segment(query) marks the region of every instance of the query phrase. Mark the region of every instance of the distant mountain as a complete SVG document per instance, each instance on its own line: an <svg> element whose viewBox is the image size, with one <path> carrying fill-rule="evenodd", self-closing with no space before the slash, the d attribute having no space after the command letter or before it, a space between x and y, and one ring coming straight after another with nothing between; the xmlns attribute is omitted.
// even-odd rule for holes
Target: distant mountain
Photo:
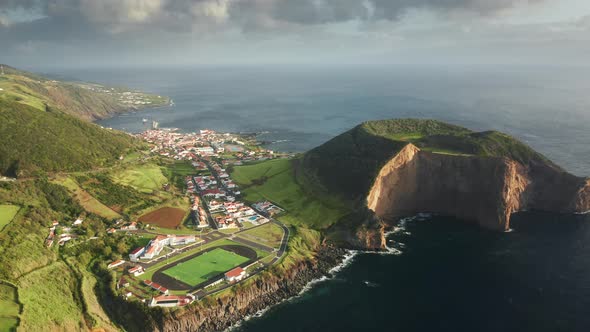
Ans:
<svg viewBox="0 0 590 332"><path fill-rule="evenodd" d="M0 100L15 101L22 104L26 104L43 111L46 105L59 109L66 113L85 120L91 121L108 117L118 113L148 107L167 105L169 101L168 97L159 96L119 87L107 87L99 84L91 83L63 81L56 80L13 68L6 65L1 65L0 78Z"/></svg>
<svg viewBox="0 0 590 332"><path fill-rule="evenodd" d="M25 177L33 175L38 171L51 172L86 170L110 165L122 154L131 149L137 144L134 138L125 133L104 129L87 121L108 116L118 112L167 102L167 98L122 89L110 88L94 84L51 80L38 75L18 70L1 64L0 82L0 175L15 177Z"/></svg>

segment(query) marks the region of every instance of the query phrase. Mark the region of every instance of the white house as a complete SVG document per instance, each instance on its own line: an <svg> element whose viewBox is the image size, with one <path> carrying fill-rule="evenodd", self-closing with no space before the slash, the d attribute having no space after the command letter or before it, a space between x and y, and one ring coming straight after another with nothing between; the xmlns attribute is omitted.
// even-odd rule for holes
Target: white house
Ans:
<svg viewBox="0 0 590 332"><path fill-rule="evenodd" d="M139 259L145 251L145 247L139 247L132 251L129 255L129 257L132 262L136 262L140 260Z"/></svg>
<svg viewBox="0 0 590 332"><path fill-rule="evenodd" d="M145 272L142 266L138 265L133 267L128 270L129 273L135 275L133 276L138 276L144 273Z"/></svg>
<svg viewBox="0 0 590 332"><path fill-rule="evenodd" d="M245 277L246 273L244 269L240 267L237 267L225 273L225 279L229 282L237 282L241 280Z"/></svg>

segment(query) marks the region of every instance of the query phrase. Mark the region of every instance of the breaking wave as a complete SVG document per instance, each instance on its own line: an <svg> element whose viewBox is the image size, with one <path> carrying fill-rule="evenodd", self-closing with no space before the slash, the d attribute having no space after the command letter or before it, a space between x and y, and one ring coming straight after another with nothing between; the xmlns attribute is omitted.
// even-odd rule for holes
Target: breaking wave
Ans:
<svg viewBox="0 0 590 332"><path fill-rule="evenodd" d="M395 241L392 247L387 246L385 251L351 250L347 250L341 262L328 271L328 275L312 280L305 285L298 294L262 309L251 315L246 316L240 321L225 330L229 332L241 327L243 323L253 318L260 318L272 308L287 302L295 300L299 298L312 289L316 285L329 280L335 280L338 273L354 262L355 257L361 254L392 255L399 255L403 254L401 249L405 248L405 243ZM385 232L386 239L392 235L399 234L410 235L406 228L409 223L416 221L424 221L430 219L433 215L424 213L420 213L415 216L401 219L390 231ZM380 285L365 281L365 284L369 287L379 287Z"/></svg>

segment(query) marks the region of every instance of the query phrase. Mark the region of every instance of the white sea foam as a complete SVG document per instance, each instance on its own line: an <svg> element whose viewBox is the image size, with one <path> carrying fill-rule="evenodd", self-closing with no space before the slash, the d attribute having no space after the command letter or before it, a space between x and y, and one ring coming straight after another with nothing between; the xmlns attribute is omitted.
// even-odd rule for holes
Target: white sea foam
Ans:
<svg viewBox="0 0 590 332"><path fill-rule="evenodd" d="M348 250L343 259L341 263L329 270L329 273L333 275L337 273L343 269L344 268L351 264L354 258L358 253L358 251L352 250Z"/></svg>
<svg viewBox="0 0 590 332"><path fill-rule="evenodd" d="M360 253L360 251L354 250L347 250L347 252L344 256L342 262L328 271L330 275L328 276L323 276L319 278L312 280L305 285L298 294L292 297L284 299L277 303L267 307L258 311L254 314L245 316L244 318L224 331L230 332L240 327L244 321L247 321L253 318L257 318L261 317L271 309L271 308L286 302L292 301L300 297L310 290L316 285L325 281L330 280L334 280L337 273L347 266L352 262L354 257Z"/></svg>
<svg viewBox="0 0 590 332"><path fill-rule="evenodd" d="M240 327L244 321L247 321L253 318L257 318L261 317L268 312L271 308L286 302L289 302L297 299L309 291L318 284L330 280L336 280L336 275L346 267L352 263L357 255L362 254L387 255L400 255L404 253L399 249L405 248L405 244L400 242L394 242L394 247L385 246L386 250L382 251L354 250L348 250L344 256L342 262L328 271L329 276L325 276L312 280L306 284L298 294L292 297L283 300L277 303L260 310L254 314L246 316L241 320L226 330L228 332ZM401 219L398 224L384 234L386 237L400 233L407 235L411 235L411 233L406 231L406 227L409 222L420 221L424 221L430 219L433 215L425 213L422 213L415 216ZM380 285L365 281L368 287L379 287Z"/></svg>

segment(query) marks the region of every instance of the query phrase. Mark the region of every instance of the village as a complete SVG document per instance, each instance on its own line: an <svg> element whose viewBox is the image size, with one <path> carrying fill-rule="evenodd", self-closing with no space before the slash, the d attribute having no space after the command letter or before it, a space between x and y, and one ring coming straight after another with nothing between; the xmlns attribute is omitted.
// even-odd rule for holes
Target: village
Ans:
<svg viewBox="0 0 590 332"><path fill-rule="evenodd" d="M150 224L140 218L126 222L118 219L114 226L107 230L107 234L119 233L149 238L148 244L131 249L127 257L107 263L107 267L115 275L117 292L129 301L139 301L148 305L168 307L183 306L209 295L222 291L276 263L285 253L288 237L288 228L274 218L284 212L282 208L268 201L253 202L249 204L242 200L239 186L231 179L227 168L252 162L290 156L275 153L255 145L253 141L235 135L207 130L185 134L169 129L154 130L136 135L150 145L149 155L187 162L194 168L194 174L185 176L183 192L190 203L187 217L182 228L177 227L167 228L154 226L167 223L169 216L162 214ZM75 229L85 221L80 218L69 225L61 225L55 220L46 239L46 246L50 247L55 243L61 246L77 238Z"/></svg>
<svg viewBox="0 0 590 332"><path fill-rule="evenodd" d="M140 107L160 105L166 104L168 98L161 96L150 95L139 91L131 91L124 89L108 87L96 84L80 83L77 86L97 93L106 94L112 96L119 102L127 106ZM57 83L57 81L50 81L53 83Z"/></svg>

